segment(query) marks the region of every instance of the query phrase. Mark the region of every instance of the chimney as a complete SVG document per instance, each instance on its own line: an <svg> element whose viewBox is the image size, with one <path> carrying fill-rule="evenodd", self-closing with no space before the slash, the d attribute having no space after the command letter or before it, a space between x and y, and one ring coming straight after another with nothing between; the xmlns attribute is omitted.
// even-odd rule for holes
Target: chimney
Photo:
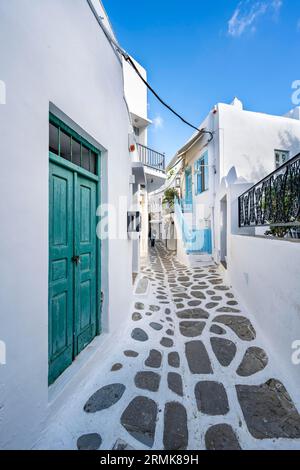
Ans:
<svg viewBox="0 0 300 470"><path fill-rule="evenodd" d="M235 97L231 104L233 106L241 110L243 110L243 103L236 97Z"/></svg>

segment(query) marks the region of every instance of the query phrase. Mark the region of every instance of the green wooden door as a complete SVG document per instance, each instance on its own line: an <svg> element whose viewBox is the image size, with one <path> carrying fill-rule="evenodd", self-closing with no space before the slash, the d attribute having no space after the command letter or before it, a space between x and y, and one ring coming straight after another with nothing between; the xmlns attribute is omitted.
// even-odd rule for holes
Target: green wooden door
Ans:
<svg viewBox="0 0 300 470"><path fill-rule="evenodd" d="M72 172L66 169L50 163L49 212L49 382L51 383L72 363L73 357L73 271L74 267L72 261L74 240L73 225L73 182L74 178Z"/></svg>
<svg viewBox="0 0 300 470"><path fill-rule="evenodd" d="M97 260L96 243L96 183L74 172L50 162L49 215L49 383L53 383L56 378L71 364L73 360L96 335L97 304L96 299Z"/></svg>
<svg viewBox="0 0 300 470"><path fill-rule="evenodd" d="M96 332L96 229L96 183L78 175L75 178L75 253L79 258L79 262L76 266L75 273L75 355L79 353L95 336Z"/></svg>

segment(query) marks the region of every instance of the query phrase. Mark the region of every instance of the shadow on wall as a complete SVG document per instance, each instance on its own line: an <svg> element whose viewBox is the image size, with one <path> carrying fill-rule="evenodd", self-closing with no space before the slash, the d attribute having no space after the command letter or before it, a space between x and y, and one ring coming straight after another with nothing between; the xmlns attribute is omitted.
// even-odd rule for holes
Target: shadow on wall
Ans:
<svg viewBox="0 0 300 470"><path fill-rule="evenodd" d="M245 159L248 165L250 170L248 175L247 180L253 182L258 182L270 173L269 169L265 167L261 160L256 160L255 165L254 167L253 164L253 160L250 155L243 154L241 157Z"/></svg>
<svg viewBox="0 0 300 470"><path fill-rule="evenodd" d="M300 138L298 138L294 133L287 131L283 131L285 132L280 132L279 136L280 138L282 148L277 150L290 150L290 156L291 158L300 153Z"/></svg>
<svg viewBox="0 0 300 470"><path fill-rule="evenodd" d="M262 155L260 159L256 159L256 160L254 165L253 159L250 155L246 154L241 154L241 159L248 163L247 164L249 173L246 177L248 181L256 182L260 181L271 173L275 168L275 154L274 157L274 163L273 167L269 166L270 161L264 162L264 156ZM278 148L277 150L286 150L290 151L290 156L291 158L300 153L300 138L292 131L285 130L279 132L278 136L279 140ZM276 149L274 147L274 152Z"/></svg>
<svg viewBox="0 0 300 470"><path fill-rule="evenodd" d="M248 183L248 180L241 176L238 176L237 171L235 166L232 166L227 175L221 179L220 186L220 194L223 194L230 185L240 183L238 184Z"/></svg>

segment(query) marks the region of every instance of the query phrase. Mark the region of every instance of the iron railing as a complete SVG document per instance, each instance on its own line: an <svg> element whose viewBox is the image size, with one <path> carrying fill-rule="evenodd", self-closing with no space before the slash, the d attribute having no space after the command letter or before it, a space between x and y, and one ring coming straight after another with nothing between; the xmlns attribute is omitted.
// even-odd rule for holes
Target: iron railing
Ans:
<svg viewBox="0 0 300 470"><path fill-rule="evenodd" d="M163 172L165 172L165 154L162 154L147 147L141 144L137 144L138 151L140 162L147 166Z"/></svg>
<svg viewBox="0 0 300 470"><path fill-rule="evenodd" d="M300 153L288 161L239 197L239 227L261 226L282 227L295 227L300 226Z"/></svg>

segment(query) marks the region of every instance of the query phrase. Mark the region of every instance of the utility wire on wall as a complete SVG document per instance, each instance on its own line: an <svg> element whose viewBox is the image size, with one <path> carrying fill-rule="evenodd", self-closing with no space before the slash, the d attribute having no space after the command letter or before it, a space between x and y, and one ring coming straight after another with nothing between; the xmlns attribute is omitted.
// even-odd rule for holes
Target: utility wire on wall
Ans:
<svg viewBox="0 0 300 470"><path fill-rule="evenodd" d="M97 15L94 7L91 0L86 0L93 11L105 35L109 41L115 48L118 53L124 58L127 63L129 63L134 70L152 94L156 97L158 101L185 124L195 130L201 135L204 134L210 134L209 142L212 141L214 136L212 132L205 129L204 128L200 129L192 124L183 117L164 101L148 82L144 78L136 66L134 62L127 52L123 49L111 35L103 23L102 18Z"/></svg>

